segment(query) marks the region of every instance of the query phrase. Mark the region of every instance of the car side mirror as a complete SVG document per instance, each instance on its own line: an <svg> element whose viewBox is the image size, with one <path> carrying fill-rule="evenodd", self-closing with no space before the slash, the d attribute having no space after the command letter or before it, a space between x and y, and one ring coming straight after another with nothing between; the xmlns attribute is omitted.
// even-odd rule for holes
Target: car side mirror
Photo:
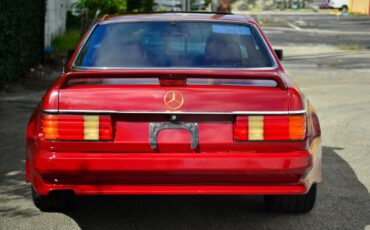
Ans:
<svg viewBox="0 0 370 230"><path fill-rule="evenodd" d="M274 49L274 51L279 60L282 61L283 59L283 50L281 49Z"/></svg>
<svg viewBox="0 0 370 230"><path fill-rule="evenodd" d="M67 52L67 60L69 61L72 57L75 51L75 49L69 49Z"/></svg>

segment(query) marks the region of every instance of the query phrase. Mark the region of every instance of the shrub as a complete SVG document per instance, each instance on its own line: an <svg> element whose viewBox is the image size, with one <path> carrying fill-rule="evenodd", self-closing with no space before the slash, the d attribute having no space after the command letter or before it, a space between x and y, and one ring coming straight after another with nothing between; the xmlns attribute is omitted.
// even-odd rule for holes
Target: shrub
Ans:
<svg viewBox="0 0 370 230"><path fill-rule="evenodd" d="M0 84L3 84L7 81L13 80L22 74L22 73L41 60L43 53L45 9L45 0L0 0L0 26L1 30L0 35Z"/></svg>

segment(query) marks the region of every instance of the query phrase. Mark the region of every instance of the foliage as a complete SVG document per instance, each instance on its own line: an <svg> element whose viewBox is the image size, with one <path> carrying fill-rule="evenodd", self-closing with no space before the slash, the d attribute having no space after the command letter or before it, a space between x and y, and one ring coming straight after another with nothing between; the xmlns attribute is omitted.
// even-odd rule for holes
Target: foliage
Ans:
<svg viewBox="0 0 370 230"><path fill-rule="evenodd" d="M70 11L67 12L66 27L68 29L80 29L81 25L81 16L76 16L72 15L72 12Z"/></svg>
<svg viewBox="0 0 370 230"><path fill-rule="evenodd" d="M56 37L52 42L52 46L54 49L56 53L66 54L69 49L74 49L78 44L81 38L79 29L70 29L64 34Z"/></svg>
<svg viewBox="0 0 370 230"><path fill-rule="evenodd" d="M127 0L78 0L78 6L82 9L87 8L91 12L94 14L97 10L99 10L104 14L111 14L124 11L126 10L126 6Z"/></svg>
<svg viewBox="0 0 370 230"><path fill-rule="evenodd" d="M153 3L155 1L151 0L127 0L127 11L130 12L147 12L152 11Z"/></svg>
<svg viewBox="0 0 370 230"><path fill-rule="evenodd" d="M1 30L0 35L0 84L3 84L7 81L13 80L39 61L43 54L44 29L45 7L45 0L0 0L0 26Z"/></svg>
<svg viewBox="0 0 370 230"><path fill-rule="evenodd" d="M97 10L100 10L102 14L112 14L122 12L145 12L152 11L152 8L154 0L78 0L78 6L82 9L88 9L94 15Z"/></svg>

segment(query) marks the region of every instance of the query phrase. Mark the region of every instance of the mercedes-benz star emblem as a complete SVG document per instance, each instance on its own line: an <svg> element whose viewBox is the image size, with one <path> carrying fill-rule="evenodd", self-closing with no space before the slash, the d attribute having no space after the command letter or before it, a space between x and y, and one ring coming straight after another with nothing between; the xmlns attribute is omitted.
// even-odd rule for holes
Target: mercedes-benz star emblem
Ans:
<svg viewBox="0 0 370 230"><path fill-rule="evenodd" d="M172 110L176 110L182 107L182 106L184 102L184 98L182 94L179 91L173 90L169 91L164 95L164 103L167 108L167 109Z"/></svg>

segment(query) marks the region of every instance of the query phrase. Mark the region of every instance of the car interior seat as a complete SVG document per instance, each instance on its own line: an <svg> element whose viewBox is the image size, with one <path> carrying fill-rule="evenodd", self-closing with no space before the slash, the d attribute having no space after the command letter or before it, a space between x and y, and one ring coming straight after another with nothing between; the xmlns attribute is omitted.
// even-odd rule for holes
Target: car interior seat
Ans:
<svg viewBox="0 0 370 230"><path fill-rule="evenodd" d="M239 67L244 65L243 57L241 49L239 45L230 35L220 34L211 34L207 39L206 43L205 52L205 63L207 66L218 67Z"/></svg>

